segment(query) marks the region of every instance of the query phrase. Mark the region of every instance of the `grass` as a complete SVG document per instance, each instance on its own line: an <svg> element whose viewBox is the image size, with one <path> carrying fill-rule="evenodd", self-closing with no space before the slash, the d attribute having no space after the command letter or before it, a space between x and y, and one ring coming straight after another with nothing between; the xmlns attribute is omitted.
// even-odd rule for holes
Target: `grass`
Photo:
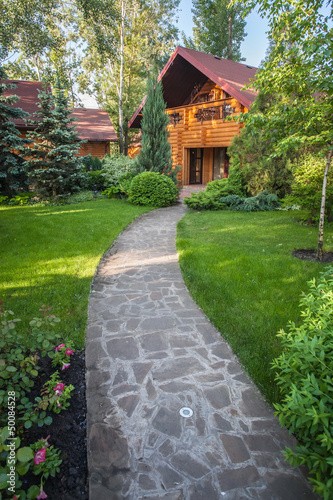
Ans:
<svg viewBox="0 0 333 500"><path fill-rule="evenodd" d="M180 264L185 281L194 299L199 305L228 342L248 373L258 386L268 401L275 402L279 400L279 395L270 366L273 359L281 353L281 346L276 334L281 328L285 328L289 320L298 322L300 317L299 300L302 291L307 292L307 281L318 275L323 269L322 264L298 259L292 256L292 251L301 248L317 248L317 228L304 227L295 220L295 212L258 212L254 213L223 211L214 212L208 211L199 212L189 211L178 225L177 246L180 256ZM333 250L333 229L325 229L326 250Z"/></svg>
<svg viewBox="0 0 333 500"><path fill-rule="evenodd" d="M61 319L58 329L61 333L64 341L73 339L77 348L84 345L88 298L91 282L99 261L104 253L111 245L118 235L134 218L150 209L146 207L139 207L120 200L99 200L73 205L45 207L34 206L12 207L0 207L0 298L3 302L3 308L11 310L23 321L17 327L29 337L29 322L33 317L40 316L39 308L44 304L51 308L51 312Z"/></svg>

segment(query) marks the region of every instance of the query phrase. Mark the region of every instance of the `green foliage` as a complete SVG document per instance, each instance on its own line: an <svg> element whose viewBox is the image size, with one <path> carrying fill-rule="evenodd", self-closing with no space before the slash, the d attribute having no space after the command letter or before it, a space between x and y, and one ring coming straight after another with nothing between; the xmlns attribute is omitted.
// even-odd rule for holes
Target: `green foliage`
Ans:
<svg viewBox="0 0 333 500"><path fill-rule="evenodd" d="M96 156L94 157L90 154L82 158L82 162L87 171L98 171L102 169L103 167L103 160Z"/></svg>
<svg viewBox="0 0 333 500"><path fill-rule="evenodd" d="M297 204L307 211L305 221L311 224L318 223L319 219L322 194L322 186L326 160L321 155L307 154L294 161L291 166L294 178L291 187L291 194L284 199L285 204ZM333 173L329 171L326 190L327 194L325 209L325 214L328 221L332 221L333 217Z"/></svg>
<svg viewBox="0 0 333 500"><path fill-rule="evenodd" d="M242 172L239 165L232 165L230 168L229 176L226 178L215 180L208 183L206 189L207 192L218 192L220 196L219 197L235 194L240 196L244 195L244 192L242 176Z"/></svg>
<svg viewBox="0 0 333 500"><path fill-rule="evenodd" d="M132 181L129 193L129 201L136 205L140 205L156 207L163 207L172 205L176 203L178 196L178 190L172 180L168 177L155 172L143 172L136 176Z"/></svg>
<svg viewBox="0 0 333 500"><path fill-rule="evenodd" d="M256 211L268 211L275 210L280 206L280 202L275 194L271 194L266 191L261 192L255 197L245 198L234 194L230 194L226 196L221 196L221 192L228 191L224 186L229 186L222 181L213 181L215 184L205 191L197 193L192 193L192 196L184 199L185 204L190 208L197 210L213 210L226 209L251 212Z"/></svg>
<svg viewBox="0 0 333 500"><path fill-rule="evenodd" d="M209 191L201 191L197 193L192 193L191 197L184 197L184 203L190 208L196 210L215 210L222 209L223 205L217 201L220 197L220 190L216 189L213 189Z"/></svg>
<svg viewBox="0 0 333 500"><path fill-rule="evenodd" d="M103 191L106 186L106 180L104 175L103 170L92 170L94 171L89 171L85 173L87 182L86 183L86 187L92 191L96 189L99 191Z"/></svg>
<svg viewBox="0 0 333 500"><path fill-rule="evenodd" d="M193 31L193 39L185 39L185 45L188 47L235 61L242 61L240 46L246 36L245 29L246 22L242 15L244 10L239 2L231 6L229 0L193 0L193 10L192 8L194 26Z"/></svg>
<svg viewBox="0 0 333 500"><path fill-rule="evenodd" d="M113 156L106 155L103 160L103 168L101 174L104 179L104 186L107 188L119 185L119 178L128 173L136 173L135 161L129 157L122 154L117 154Z"/></svg>
<svg viewBox="0 0 333 500"><path fill-rule="evenodd" d="M280 356L273 361L272 369L277 370L276 379L283 396L282 403L274 405L277 411L281 425L287 427L290 433L296 434L298 442L295 450L286 449L285 456L294 466L306 464L310 472L310 481L313 485L315 491L326 500L333 499L333 463L332 459L333 439L333 385L332 381L333 365L333 267L329 266L317 281L314 279L309 282L310 293L303 295L300 301L302 323L298 326L291 322L286 331L280 330L279 336L284 350Z"/></svg>
<svg viewBox="0 0 333 500"><path fill-rule="evenodd" d="M249 122L246 127L242 128L239 136L235 136L228 150L233 165L241 171L242 182L245 187L247 192L253 196L264 190L277 194L280 198L290 192L290 183L292 179L292 175L289 164L291 159L297 154L297 148L293 151L289 151L288 154L272 155L274 150L274 143L270 137L267 137L266 131L264 126L255 126ZM264 116L268 113L272 105L282 97L277 94L269 95L268 93L260 92L248 113L246 119L247 122L251 121L251 117L260 114Z"/></svg>
<svg viewBox="0 0 333 500"><path fill-rule="evenodd" d="M31 192L27 192L25 193L21 193L16 195L12 198L10 199L8 203L11 205L23 205L28 204L35 195L35 194Z"/></svg>
<svg viewBox="0 0 333 500"><path fill-rule="evenodd" d="M79 190L84 181L81 159L77 156L81 141L72 124L71 111L68 107L68 100L59 84L54 97L49 90L39 92L40 112L36 113L35 119L32 123L36 128L28 134L30 139L34 141L34 145L30 148L26 167L29 173L29 179L41 193L47 196L56 196L70 193Z"/></svg>
<svg viewBox="0 0 333 500"><path fill-rule="evenodd" d="M251 212L256 211L274 211L280 206L280 202L275 194L271 194L266 191L263 191L254 197L246 198L242 198L236 195L232 195L220 198L218 202L225 204L231 210Z"/></svg>
<svg viewBox="0 0 333 500"><path fill-rule="evenodd" d="M166 105L163 98L163 90L161 82L154 83L151 79L148 82L148 91L146 103L143 108L141 125L142 133L142 147L135 161L139 172L150 171L168 175L172 172L172 156L171 147L168 138L168 134L167 127L169 123L169 117L165 114Z"/></svg>
<svg viewBox="0 0 333 500"><path fill-rule="evenodd" d="M14 95L5 95L8 88L15 88L15 85L9 85L1 81L6 79L6 75L0 63L0 194L5 195L13 195L18 188L27 187L27 180L24 169L24 147L29 141L19 137L20 134L13 121L16 119L25 119L29 114L16 107L13 106L19 98ZM0 53L1 51L1 43L0 45Z"/></svg>
<svg viewBox="0 0 333 500"><path fill-rule="evenodd" d="M54 372L51 377L50 380L45 383L43 388L41 392L41 397L37 397L36 400L38 404L38 408L51 411L58 414L63 410L68 408L70 404L69 400L71 396L71 392L74 390L74 386L72 385L67 386L60 381L58 372Z"/></svg>

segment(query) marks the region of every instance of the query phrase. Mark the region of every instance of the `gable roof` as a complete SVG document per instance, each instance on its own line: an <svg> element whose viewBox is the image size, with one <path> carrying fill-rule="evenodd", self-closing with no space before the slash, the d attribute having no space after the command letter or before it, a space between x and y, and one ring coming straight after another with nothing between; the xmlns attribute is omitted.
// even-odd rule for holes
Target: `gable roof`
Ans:
<svg viewBox="0 0 333 500"><path fill-rule="evenodd" d="M249 108L258 93L249 89L244 89L244 86L250 82L255 76L257 69L251 66L222 58L194 50L178 46L161 72L157 80L162 82L164 99L168 108L189 104L188 99L195 85L202 85L208 78L216 84L247 108ZM141 111L145 102L145 98L130 121L129 126L138 127L140 122L139 114Z"/></svg>
<svg viewBox="0 0 333 500"><path fill-rule="evenodd" d="M73 108L71 115L76 119L74 123L80 139L85 139L91 141L109 141L114 142L118 139L115 131L107 112L99 109ZM38 93L44 89L42 82L36 82L16 80L5 80L4 83L9 84L15 84L16 88L10 88L5 91L5 95L16 95L20 98L13 106L18 107L29 113L32 119L33 114L40 110L37 104L39 100ZM17 127L22 130L31 130L33 127L27 124L25 120L21 119L15 119L14 122ZM46 87L51 91L51 86Z"/></svg>

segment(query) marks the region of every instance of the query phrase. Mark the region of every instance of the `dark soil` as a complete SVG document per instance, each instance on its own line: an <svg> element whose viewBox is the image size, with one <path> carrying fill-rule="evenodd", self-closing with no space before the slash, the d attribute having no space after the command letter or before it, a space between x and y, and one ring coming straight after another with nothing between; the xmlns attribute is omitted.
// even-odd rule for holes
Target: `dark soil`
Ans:
<svg viewBox="0 0 333 500"><path fill-rule="evenodd" d="M63 383L67 385L72 384L75 388L71 394L70 405L67 409L57 414L48 411L53 420L51 425L42 427L34 426L25 432L23 446L28 446L41 438L45 438L49 435L48 443L61 450L62 463L60 473L54 478L50 477L44 484L44 490L47 495L48 500L88 500L86 432L86 405L85 382L85 360L84 351L76 351L71 357L71 363L69 368L59 373ZM52 367L50 359L46 356L39 363L40 368L38 377L31 394L31 398L38 396L43 385L56 369ZM23 489L27 490L31 484L38 484L38 476L26 474Z"/></svg>
<svg viewBox="0 0 333 500"><path fill-rule="evenodd" d="M317 252L316 250L308 249L301 249L299 250L295 250L293 253L294 256L300 259L307 260L316 261L325 264L333 262L333 252L324 252L323 258L320 262L317 258Z"/></svg>

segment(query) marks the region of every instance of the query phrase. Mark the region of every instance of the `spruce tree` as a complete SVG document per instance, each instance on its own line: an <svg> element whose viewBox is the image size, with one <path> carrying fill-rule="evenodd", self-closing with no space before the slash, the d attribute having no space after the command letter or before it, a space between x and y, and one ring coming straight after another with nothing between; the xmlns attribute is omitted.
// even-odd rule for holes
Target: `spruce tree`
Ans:
<svg viewBox="0 0 333 500"><path fill-rule="evenodd" d="M29 138L34 141L27 163L29 178L39 192L48 196L57 196L70 193L80 188L83 178L81 157L76 156L83 141L80 140L75 128L72 124L73 120L70 116L71 112L68 108L68 100L63 90L59 84L54 96L49 90L39 91L40 111L34 114L35 120L32 122L36 129L29 133Z"/></svg>
<svg viewBox="0 0 333 500"><path fill-rule="evenodd" d="M174 175L171 174L172 168L172 154L170 145L168 139L168 134L167 127L169 123L169 116L165 113L166 105L163 98L163 91L161 82L154 83L151 79L148 82L148 90L147 99L143 109L141 125L142 135L142 148L137 158L137 164L139 172L148 171L157 172L163 174L168 175L174 179Z"/></svg>
<svg viewBox="0 0 333 500"><path fill-rule="evenodd" d="M21 109L12 105L20 99L14 95L5 95L7 89L16 87L14 84L5 84L6 74L0 65L0 194L8 196L13 195L19 188L23 188L27 186L27 181L24 168L24 161L23 157L25 150L24 145L30 142L20 137L20 133L16 127L12 120L25 118L29 115Z"/></svg>

